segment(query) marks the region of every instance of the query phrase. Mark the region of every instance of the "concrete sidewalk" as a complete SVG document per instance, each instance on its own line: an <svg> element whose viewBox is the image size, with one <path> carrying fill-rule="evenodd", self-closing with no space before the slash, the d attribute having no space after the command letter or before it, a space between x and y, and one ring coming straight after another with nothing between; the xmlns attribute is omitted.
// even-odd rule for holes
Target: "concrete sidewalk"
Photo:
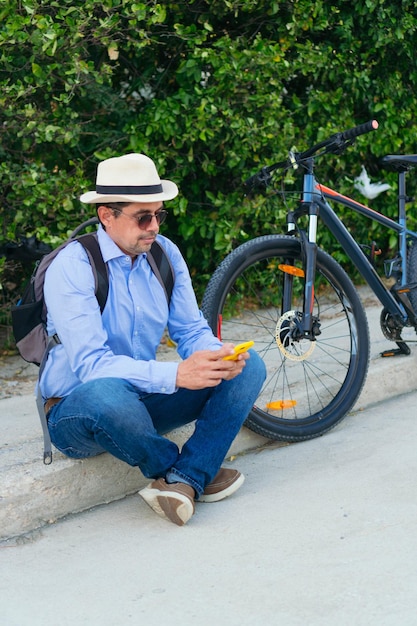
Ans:
<svg viewBox="0 0 417 626"><path fill-rule="evenodd" d="M0 623L9 626L40 626L44 624L103 626L139 625L158 626L411 626L417 625L417 454L416 392L383 401L350 416L337 428L322 438L280 448L271 447L243 455L232 464L246 475L245 485L231 497L214 504L197 503L196 513L186 526L180 528L156 516L137 495L73 516L0 547ZM410 370L408 383L416 381L416 369Z"/></svg>
<svg viewBox="0 0 417 626"><path fill-rule="evenodd" d="M106 454L87 460L71 460L55 451L53 465L44 466L42 462L43 441L33 395L22 395L0 400L0 471L1 475L0 514L0 539L6 539L32 531L71 513L75 513L122 498L137 491L148 482L138 471ZM408 392L414 387L413 378L417 368L417 349L412 349L412 355L381 359L380 352L395 345L386 340L381 333L379 322L381 307L368 297L365 302L371 337L371 360L367 382L353 412L357 412L376 403ZM232 457L266 445L278 445L243 428L229 452ZM180 444L189 436L189 429L185 428L174 432L171 437Z"/></svg>

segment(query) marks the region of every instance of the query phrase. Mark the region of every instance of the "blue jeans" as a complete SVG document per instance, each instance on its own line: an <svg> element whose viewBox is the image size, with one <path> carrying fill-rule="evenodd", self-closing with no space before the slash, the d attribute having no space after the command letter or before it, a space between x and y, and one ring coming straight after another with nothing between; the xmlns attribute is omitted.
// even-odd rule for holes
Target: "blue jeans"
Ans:
<svg viewBox="0 0 417 626"><path fill-rule="evenodd" d="M195 391L182 389L173 394L145 394L125 380L117 378L98 379L82 384L49 411L48 422L51 439L56 448L71 458L86 458L107 451L132 466L138 466L144 475L149 478L164 477L170 471L190 483L199 496L216 475L232 443L255 402L265 378L265 365L256 352L250 350L251 354L242 373L230 381L222 381L218 386ZM180 450L177 445L162 435L196 419L194 432Z"/></svg>

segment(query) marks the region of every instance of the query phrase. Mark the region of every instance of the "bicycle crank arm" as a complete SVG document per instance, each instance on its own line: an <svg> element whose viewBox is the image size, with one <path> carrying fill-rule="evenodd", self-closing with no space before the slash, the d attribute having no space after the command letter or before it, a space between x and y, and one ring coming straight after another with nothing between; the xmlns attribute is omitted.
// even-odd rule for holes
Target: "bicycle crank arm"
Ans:
<svg viewBox="0 0 417 626"><path fill-rule="evenodd" d="M387 350L381 353L381 357L389 357L393 356L410 355L411 351L408 345L404 342L396 342L398 348L396 349Z"/></svg>

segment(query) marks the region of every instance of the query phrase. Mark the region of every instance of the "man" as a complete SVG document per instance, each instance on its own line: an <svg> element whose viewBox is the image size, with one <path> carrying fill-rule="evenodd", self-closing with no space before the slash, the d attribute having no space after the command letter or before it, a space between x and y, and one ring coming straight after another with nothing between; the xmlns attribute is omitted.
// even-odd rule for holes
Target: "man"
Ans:
<svg viewBox="0 0 417 626"><path fill-rule="evenodd" d="M48 313L47 326L49 335L57 334L61 342L51 351L40 383L52 442L61 451L71 458L85 458L107 451L131 465L137 466L152 482L139 493L158 515L182 526L194 513L196 501L218 501L230 495L240 487L245 477L236 470L221 468L221 463L255 401L265 377L264 364L255 352L240 355L236 361L223 359L234 352L232 344L222 344L213 334L198 308L187 267L178 249L168 238L157 234L166 214L162 203L177 196L178 188L173 182L160 179L153 161L141 153L106 159L98 165L96 190L82 194L80 201L96 205L99 219L98 240L109 275L109 295L102 315L95 294L95 282L86 252L78 242L71 243L60 252L46 271L44 290ZM157 237L169 258L176 278L169 306L163 288L147 261L147 253ZM156 351L166 327L182 359L181 363L156 361ZM180 451L176 444L162 435L193 420L196 428Z"/></svg>

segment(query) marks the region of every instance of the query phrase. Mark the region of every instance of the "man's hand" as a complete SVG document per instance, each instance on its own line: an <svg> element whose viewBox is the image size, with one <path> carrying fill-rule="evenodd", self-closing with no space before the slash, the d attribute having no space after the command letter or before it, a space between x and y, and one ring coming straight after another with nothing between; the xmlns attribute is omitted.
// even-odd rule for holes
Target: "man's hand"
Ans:
<svg viewBox="0 0 417 626"><path fill-rule="evenodd" d="M176 382L176 386L193 390L201 389L218 385L223 380L230 380L240 374L245 366L245 362L249 357L248 353L240 354L236 360L232 360L224 361L224 357L233 354L233 344L229 343L223 345L220 349L215 351L205 350L196 352L179 364Z"/></svg>

